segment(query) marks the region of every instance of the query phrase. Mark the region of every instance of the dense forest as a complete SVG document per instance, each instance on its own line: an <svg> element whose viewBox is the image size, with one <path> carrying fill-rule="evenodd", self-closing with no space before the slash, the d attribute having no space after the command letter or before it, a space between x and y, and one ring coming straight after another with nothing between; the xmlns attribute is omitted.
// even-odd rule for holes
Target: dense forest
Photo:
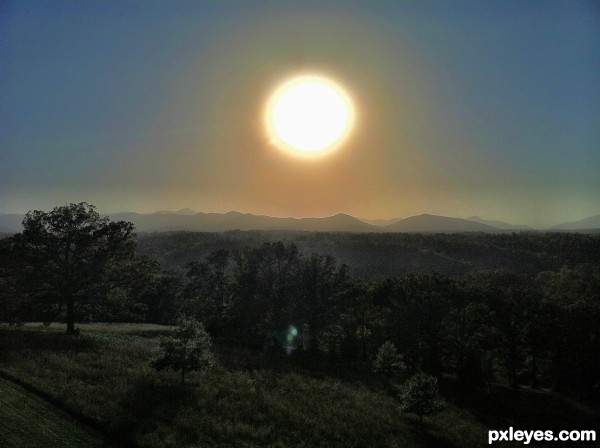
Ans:
<svg viewBox="0 0 600 448"><path fill-rule="evenodd" d="M452 276L461 276L478 269L508 269L529 275L535 275L544 271L556 271L565 266L574 266L587 263L600 264L600 234L522 232L518 233L487 234L481 233L428 234L418 233L337 233L290 231L230 231L219 233L182 232L148 233L139 234L137 238L138 251L158 261L164 269L184 272L186 263L201 260L216 250L239 251L246 247L255 248L266 242L279 241L293 244L304 254L317 254L334 256L338 263L345 264L352 275L366 280L376 277L394 277L400 275L416 273L436 273Z"/></svg>
<svg viewBox="0 0 600 448"><path fill-rule="evenodd" d="M24 220L25 231L0 241L1 320L16 323L25 321L68 322L68 333L77 333L76 322L130 322L171 324L181 315L197 318L213 337L260 350L304 354L342 364L371 365L382 344L393 343L408 372L425 372L434 376L449 375L473 389L492 382L565 391L582 397L599 398L600 373L600 235L519 233L498 235L464 234L453 235L232 232L221 234L174 233L133 236L133 225L101 218L90 205L80 204L55 209L52 213L32 212Z"/></svg>

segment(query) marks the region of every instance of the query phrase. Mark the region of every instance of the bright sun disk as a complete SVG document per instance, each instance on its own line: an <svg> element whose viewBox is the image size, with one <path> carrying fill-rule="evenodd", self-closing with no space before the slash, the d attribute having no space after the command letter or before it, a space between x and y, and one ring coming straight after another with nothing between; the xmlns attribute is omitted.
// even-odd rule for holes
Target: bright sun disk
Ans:
<svg viewBox="0 0 600 448"><path fill-rule="evenodd" d="M271 96L267 106L266 118L268 131L272 142L279 148L300 156L313 157L326 154L337 148L345 139L351 130L354 119L354 108L349 96L339 85L324 77L313 75L307 75L294 78L280 86Z"/></svg>

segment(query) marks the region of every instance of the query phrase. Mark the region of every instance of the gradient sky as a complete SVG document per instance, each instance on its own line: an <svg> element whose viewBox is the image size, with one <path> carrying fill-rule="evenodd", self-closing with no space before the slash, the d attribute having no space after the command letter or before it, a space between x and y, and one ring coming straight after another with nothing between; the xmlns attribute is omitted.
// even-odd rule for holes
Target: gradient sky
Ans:
<svg viewBox="0 0 600 448"><path fill-rule="evenodd" d="M600 3L593 1L477 1L471 2L293 1L5 1L0 2L0 212L19 213L35 208L46 209L69 202L88 201L103 211L149 211L187 207L203 211L238 210L282 216L322 216L345 212L360 217L401 217L423 213L467 217L471 215L539 226L600 214ZM357 111L356 128L342 149L321 160L298 160L269 145L261 112L271 91L287 78L307 71L328 75L340 81L354 98Z"/></svg>

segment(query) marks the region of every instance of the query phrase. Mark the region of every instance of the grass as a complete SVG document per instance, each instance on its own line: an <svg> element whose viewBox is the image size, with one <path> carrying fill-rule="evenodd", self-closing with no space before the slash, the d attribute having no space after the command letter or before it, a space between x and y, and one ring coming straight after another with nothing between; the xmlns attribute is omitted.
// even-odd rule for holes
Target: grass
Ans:
<svg viewBox="0 0 600 448"><path fill-rule="evenodd" d="M217 366L208 372L191 374L187 386L180 387L177 373L158 373L149 368L149 361L157 351L159 338L169 328L153 325L121 324L81 325L81 336L75 337L65 336L63 327L30 325L18 328L0 327L0 370L24 381L121 440L122 444L146 447L293 447L388 448L411 447L477 447L487 444L487 429L507 429L510 425L523 429L594 429L599 421L597 411L554 394L529 391L513 392L500 387L491 387L486 394L473 395L457 389L451 381L442 381L446 407L442 413L425 420L425 431L420 430L415 416L402 413L398 402L389 392L389 385L379 377L365 371L337 367L324 361L263 354L239 347L216 343Z"/></svg>
<svg viewBox="0 0 600 448"><path fill-rule="evenodd" d="M15 447L81 447L81 448L102 446L100 435L76 422L69 416L43 399L15 384L4 379L0 379L0 433L0 446L10 448Z"/></svg>

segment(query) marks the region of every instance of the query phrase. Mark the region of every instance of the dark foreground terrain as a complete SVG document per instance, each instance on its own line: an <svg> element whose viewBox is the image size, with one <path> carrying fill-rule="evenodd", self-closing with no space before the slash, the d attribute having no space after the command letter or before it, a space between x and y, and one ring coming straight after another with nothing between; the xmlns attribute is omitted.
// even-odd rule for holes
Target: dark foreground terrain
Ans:
<svg viewBox="0 0 600 448"><path fill-rule="evenodd" d="M217 365L209 371L190 375L188 384L180 386L177 373L156 373L148 364L158 348L159 338L169 327L144 324L81 324L81 336L66 336L62 325L27 324L21 327L0 326L0 402L0 446L103 446L299 447L477 447L487 445L487 429L505 429L511 426L523 429L600 429L598 409L548 391L523 388L514 391L491 383L476 393L462 391L450 377L441 378L440 384L445 406L440 414L427 418L421 431L416 416L402 412L389 379L357 366L350 367L300 354L269 354L215 341Z"/></svg>
<svg viewBox="0 0 600 448"><path fill-rule="evenodd" d="M0 325L1 446L254 447L375 447L477 447L487 445L488 430L600 430L600 235L556 233L474 234L370 234L290 232L168 233L135 235L133 223L108 221L85 202L27 214L21 233L0 240L0 322L13 323ZM39 321L67 323L58 325L20 324ZM558 446L554 441L536 446Z"/></svg>

